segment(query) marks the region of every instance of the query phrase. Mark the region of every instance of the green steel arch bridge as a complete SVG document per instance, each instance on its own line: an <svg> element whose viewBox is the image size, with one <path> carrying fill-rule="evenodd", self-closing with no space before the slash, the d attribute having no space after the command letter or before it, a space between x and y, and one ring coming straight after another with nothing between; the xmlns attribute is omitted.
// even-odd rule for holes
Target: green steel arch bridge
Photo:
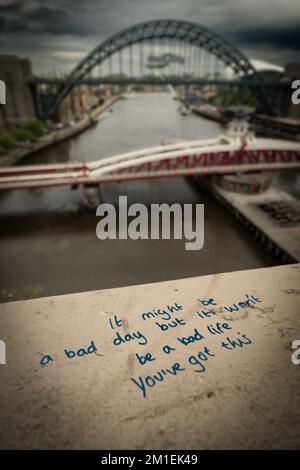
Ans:
<svg viewBox="0 0 300 470"><path fill-rule="evenodd" d="M276 113L266 90L271 88L278 87L278 82L266 81L254 68L249 60L241 51L214 32L198 24L192 22L169 19L149 21L132 26L112 36L101 43L79 62L69 75L63 78L48 78L34 77L30 79L29 84L35 96L39 85L52 85L55 91L50 101L42 113L44 119L51 118L56 112L61 102L76 85L85 84L91 85L108 84L166 84L176 85L183 84L187 85L191 84L206 85L204 84L235 86L240 85L251 89L264 111L270 114Z"/></svg>

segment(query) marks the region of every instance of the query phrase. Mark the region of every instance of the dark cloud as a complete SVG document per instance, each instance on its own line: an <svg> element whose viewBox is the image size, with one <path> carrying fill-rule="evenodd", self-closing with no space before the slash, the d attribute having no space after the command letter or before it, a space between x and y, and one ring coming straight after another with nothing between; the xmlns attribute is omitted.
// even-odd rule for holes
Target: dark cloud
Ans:
<svg viewBox="0 0 300 470"><path fill-rule="evenodd" d="M175 18L197 22L215 31L242 49L245 53L254 51L256 58L266 60L276 59L278 63L284 63L295 58L300 51L299 0L249 0L245 2L238 0L0 0L0 53L14 53L31 57L35 67L42 68L56 57L59 64L66 63L75 65L80 53L87 53L104 39L126 27L144 21L161 18ZM62 60L63 56L70 59ZM45 51L49 54L45 57Z"/></svg>
<svg viewBox="0 0 300 470"><path fill-rule="evenodd" d="M245 29L231 33L232 40L240 46L240 47L251 44L252 46L259 45L263 47L266 45L270 45L275 48L283 48L300 51L300 26L295 25L279 27L275 24L273 28L257 28Z"/></svg>
<svg viewBox="0 0 300 470"><path fill-rule="evenodd" d="M2 6L0 9L0 17L2 20L0 27L2 33L16 33L20 31L34 32L41 33L41 32L48 33L57 33L69 29L70 23L70 15L62 9L45 6L41 6L27 10L23 8L20 4L14 4L12 5Z"/></svg>
<svg viewBox="0 0 300 470"><path fill-rule="evenodd" d="M41 33L40 32L44 31L51 34L74 34L76 35L87 34L86 28L82 28L82 23L80 17L80 15L76 14L76 10L72 11L44 6L43 6L30 11L25 14L25 20L27 24L28 31Z"/></svg>
<svg viewBox="0 0 300 470"><path fill-rule="evenodd" d="M29 0L22 2L5 5L0 8L0 17L3 21L1 29L2 33L13 33L20 30L19 24L23 24L23 30L29 33L37 33L71 35L80 36L94 34L101 26L97 20L100 5L101 9L107 2L104 0L97 1L98 5L92 0L85 2L62 0L58 2L41 0L34 2ZM94 16L92 9L88 7L94 5L95 9Z"/></svg>

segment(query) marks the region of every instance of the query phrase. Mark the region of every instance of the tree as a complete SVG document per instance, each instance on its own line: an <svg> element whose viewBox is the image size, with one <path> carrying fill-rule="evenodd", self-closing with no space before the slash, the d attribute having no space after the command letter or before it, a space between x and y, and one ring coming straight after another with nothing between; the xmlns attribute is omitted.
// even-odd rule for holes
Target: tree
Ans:
<svg viewBox="0 0 300 470"><path fill-rule="evenodd" d="M16 147L17 147L18 144L16 140L10 133L7 132L0 135L0 146L6 150L7 151L11 150Z"/></svg>
<svg viewBox="0 0 300 470"><path fill-rule="evenodd" d="M14 138L18 141L22 142L29 141L34 141L36 138L30 131L23 128L14 128L10 130L10 132Z"/></svg>
<svg viewBox="0 0 300 470"><path fill-rule="evenodd" d="M36 119L29 121L22 127L26 130L32 133L32 135L36 138L38 138L45 134L46 129L45 128L42 122Z"/></svg>

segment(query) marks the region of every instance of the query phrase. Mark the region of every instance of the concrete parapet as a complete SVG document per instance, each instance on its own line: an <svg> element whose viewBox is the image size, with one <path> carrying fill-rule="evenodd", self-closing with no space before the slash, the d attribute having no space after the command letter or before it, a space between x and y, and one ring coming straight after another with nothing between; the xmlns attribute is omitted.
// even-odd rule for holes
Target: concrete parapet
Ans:
<svg viewBox="0 0 300 470"><path fill-rule="evenodd" d="M296 353L292 347L294 340L299 339L300 324L299 307L299 284L300 264L219 274L116 289L97 291L9 303L0 305L1 338L6 344L6 365L0 365L0 448L19 449L240 449L297 449L300 445L300 409L299 367L292 360Z"/></svg>

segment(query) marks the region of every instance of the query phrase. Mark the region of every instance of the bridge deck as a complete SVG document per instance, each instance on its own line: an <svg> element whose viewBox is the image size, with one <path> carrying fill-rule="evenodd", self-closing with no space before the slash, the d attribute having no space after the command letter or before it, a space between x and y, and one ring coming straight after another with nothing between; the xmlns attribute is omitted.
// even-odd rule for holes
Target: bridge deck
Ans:
<svg viewBox="0 0 300 470"><path fill-rule="evenodd" d="M0 190L52 187L68 185L72 186L81 185L98 184L141 179L197 175L227 174L240 172L271 171L289 169L300 169L300 144L296 142L257 138L251 135L241 136L234 136L222 135L215 139L200 141L190 141L144 149L98 160L93 162L29 166L20 166L13 168L0 168Z"/></svg>

